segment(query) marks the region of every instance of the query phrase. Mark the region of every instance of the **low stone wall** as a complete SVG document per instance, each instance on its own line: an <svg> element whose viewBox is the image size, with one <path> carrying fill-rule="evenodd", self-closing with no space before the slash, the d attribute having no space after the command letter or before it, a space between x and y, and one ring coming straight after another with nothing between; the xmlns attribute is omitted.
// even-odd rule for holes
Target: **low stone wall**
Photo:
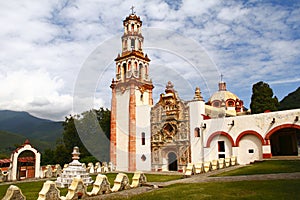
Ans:
<svg viewBox="0 0 300 200"><path fill-rule="evenodd" d="M191 163L188 164L184 173L184 177L189 177L193 175L202 173L206 173L210 171L232 166L237 165L237 157L235 156L233 156L229 158L221 158L217 160L208 161L204 162L200 162L196 163L195 164Z"/></svg>
<svg viewBox="0 0 300 200"><path fill-rule="evenodd" d="M123 173L119 173L114 180L114 184L113 188L110 188L110 183L105 175L99 174L97 176L91 192L88 192L83 182L80 178L74 178L71 185L68 189L68 192L66 196L60 196L60 190L56 186L55 182L51 181L46 181L43 186L43 187L39 193L38 200L67 200L88 199L91 197L95 197L103 195L109 193L139 187L146 183L146 176L141 172L135 172L135 173L132 179L132 184L130 185L127 175ZM17 186L11 185L8 189L5 195L2 200L25 200L26 198L22 193L22 192Z"/></svg>

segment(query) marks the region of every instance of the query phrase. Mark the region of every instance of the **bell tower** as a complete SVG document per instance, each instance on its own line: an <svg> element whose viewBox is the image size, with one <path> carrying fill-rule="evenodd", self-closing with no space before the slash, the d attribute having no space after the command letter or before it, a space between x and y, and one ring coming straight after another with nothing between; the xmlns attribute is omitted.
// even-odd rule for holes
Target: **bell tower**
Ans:
<svg viewBox="0 0 300 200"><path fill-rule="evenodd" d="M148 168L148 160L150 162L151 158L146 156L151 156L150 149L150 110L153 103L152 94L152 90L154 87L150 78L149 77L149 64L150 60L147 55L143 51L143 43L144 39L141 28L143 23L135 13L132 6L132 13L123 20L124 33L121 38L122 42L122 51L115 60L116 64L116 74L110 86L112 90L111 111L111 134L110 139L111 143L110 150L110 157L111 161L117 170L130 171L134 171L138 169L145 170ZM149 149L148 146L147 139L149 139ZM149 168L151 168L150 163Z"/></svg>

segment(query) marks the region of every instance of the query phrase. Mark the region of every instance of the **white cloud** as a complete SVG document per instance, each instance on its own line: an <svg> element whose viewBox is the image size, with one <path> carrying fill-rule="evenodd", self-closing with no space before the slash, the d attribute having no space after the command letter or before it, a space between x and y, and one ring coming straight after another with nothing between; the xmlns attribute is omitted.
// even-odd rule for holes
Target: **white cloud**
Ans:
<svg viewBox="0 0 300 200"><path fill-rule="evenodd" d="M176 31L200 46L204 47L208 54L218 66L214 69L224 74L229 89L242 98L248 105L250 97L251 85L258 81L262 81L285 84L286 80L296 80L291 83L284 85L291 91L299 85L300 45L300 27L298 22L300 14L300 3L294 2L292 6L279 4L275 1L268 2L256 1L219 1L215 0L205 1L188 0L175 2L159 0L149 1L109 1L99 0L55 1L45 0L33 2L27 0L23 1L0 1L0 42L1 50L0 57L1 109L24 110L46 118L61 119L72 111L73 94L78 76L83 68L85 61L93 51L111 38L122 34L122 20L131 12L130 7L134 4L137 14L141 16L143 27L156 27L170 31ZM198 86L206 90L204 98L208 100L210 87L206 85L204 79L209 79L213 73L206 71L201 78L196 78L196 73L188 68L190 62L200 62L197 55L192 55L197 51L184 43L178 42L174 44L165 43L165 48L171 50L160 55L158 51L145 49L152 61L149 67L162 66L173 70L168 77L153 77L159 81L154 93L161 93L167 81L174 79L179 74L191 84L191 88ZM110 106L110 90L109 85L114 73L113 58L111 68L103 76L93 77L91 88L85 88L91 93L93 107ZM155 46L155 39L161 41L160 35L145 31L145 45L151 44ZM94 60L92 71L96 73L101 72L103 68L101 61ZM174 84L180 91L180 96L188 99L193 91L184 91L184 87ZM117 38L118 45L114 46L115 50L113 54L121 51L121 39ZM218 77L214 77L208 85L217 85ZM184 49L180 56L169 52L178 52L178 48ZM280 91L279 98L287 94ZM274 84L275 90L279 84Z"/></svg>
<svg viewBox="0 0 300 200"><path fill-rule="evenodd" d="M72 95L59 94L64 85L64 81L57 77L50 77L49 73L43 70L30 71L22 70L13 72L9 72L1 75L0 86L1 95L0 98L0 109L8 109L21 111L25 110L31 112L31 113L41 117L47 117L51 116L51 118L56 120L60 119L64 116L65 112L70 112L72 107Z"/></svg>

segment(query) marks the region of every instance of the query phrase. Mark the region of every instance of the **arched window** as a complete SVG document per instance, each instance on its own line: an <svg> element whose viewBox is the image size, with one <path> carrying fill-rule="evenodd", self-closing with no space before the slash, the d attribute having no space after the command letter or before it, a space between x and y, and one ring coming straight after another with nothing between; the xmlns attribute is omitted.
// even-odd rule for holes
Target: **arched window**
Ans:
<svg viewBox="0 0 300 200"><path fill-rule="evenodd" d="M132 70L131 69L131 61L129 61L128 66L128 71Z"/></svg>
<svg viewBox="0 0 300 200"><path fill-rule="evenodd" d="M135 39L131 39L131 48L134 49L135 47Z"/></svg>
<svg viewBox="0 0 300 200"><path fill-rule="evenodd" d="M234 107L235 105L234 101L232 100L228 100L227 102L227 106L230 107Z"/></svg>
<svg viewBox="0 0 300 200"><path fill-rule="evenodd" d="M145 145L145 133L143 132L141 133L142 145Z"/></svg>
<svg viewBox="0 0 300 200"><path fill-rule="evenodd" d="M127 44L128 46L127 41L128 40L125 40L124 43L124 50L127 50L128 48Z"/></svg>
<svg viewBox="0 0 300 200"><path fill-rule="evenodd" d="M137 66L137 62L135 62L134 65L134 70L137 71L138 70Z"/></svg>
<svg viewBox="0 0 300 200"><path fill-rule="evenodd" d="M140 62L139 67L139 78L142 79L143 79L143 75L144 71L143 73L144 69L143 71L143 66Z"/></svg>
<svg viewBox="0 0 300 200"><path fill-rule="evenodd" d="M214 101L212 104L213 107L221 107L220 101Z"/></svg>
<svg viewBox="0 0 300 200"><path fill-rule="evenodd" d="M134 24L131 24L131 30L134 31Z"/></svg>
<svg viewBox="0 0 300 200"><path fill-rule="evenodd" d="M140 101L143 101L143 93L141 93L140 97Z"/></svg>
<svg viewBox="0 0 300 200"><path fill-rule="evenodd" d="M126 73L127 69L126 63L123 63L123 65L121 71L121 78L123 81L126 77Z"/></svg>
<svg viewBox="0 0 300 200"><path fill-rule="evenodd" d="M200 137L200 129L201 128L197 127L194 129L194 136L196 137Z"/></svg>

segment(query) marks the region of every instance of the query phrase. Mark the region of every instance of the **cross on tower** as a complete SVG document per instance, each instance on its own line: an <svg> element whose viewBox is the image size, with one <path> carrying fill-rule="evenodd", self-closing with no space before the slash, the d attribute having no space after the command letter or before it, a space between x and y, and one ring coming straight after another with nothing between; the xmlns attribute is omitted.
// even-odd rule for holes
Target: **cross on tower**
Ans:
<svg viewBox="0 0 300 200"><path fill-rule="evenodd" d="M224 75L222 73L220 76L221 80L222 83L223 79Z"/></svg>
<svg viewBox="0 0 300 200"><path fill-rule="evenodd" d="M130 8L132 12L132 15L135 14L134 8L136 7L133 6Z"/></svg>

